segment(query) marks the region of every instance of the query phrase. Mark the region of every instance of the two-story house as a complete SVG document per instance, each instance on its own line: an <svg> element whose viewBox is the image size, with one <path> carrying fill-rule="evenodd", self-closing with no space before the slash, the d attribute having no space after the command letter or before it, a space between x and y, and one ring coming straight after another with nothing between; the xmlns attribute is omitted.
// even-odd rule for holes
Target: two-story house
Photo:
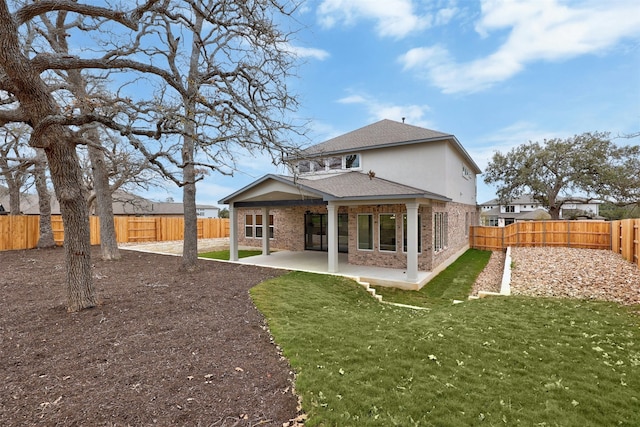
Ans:
<svg viewBox="0 0 640 427"><path fill-rule="evenodd" d="M338 253L347 253L348 264L394 268L406 270L406 288L417 289L423 285L418 279L418 271L432 271L456 258L468 248L468 229L478 221L476 201L476 178L481 171L455 136L390 120L383 120L313 146L287 159L291 175L269 174L221 200L220 204L229 204L231 260L237 260L237 245L262 247L265 254L272 248L293 251L327 251L328 273L338 273Z"/></svg>
<svg viewBox="0 0 640 427"><path fill-rule="evenodd" d="M533 198L532 195L526 194L508 201L507 203L502 203L497 199L493 199L479 205L481 210L480 224L486 226L506 226L520 221L543 220L549 220L551 216L541 203ZM604 219L599 214L599 206L601 202L597 200L593 200L576 197L568 197L557 200L561 204L560 211L560 219L576 219L580 218L591 219Z"/></svg>

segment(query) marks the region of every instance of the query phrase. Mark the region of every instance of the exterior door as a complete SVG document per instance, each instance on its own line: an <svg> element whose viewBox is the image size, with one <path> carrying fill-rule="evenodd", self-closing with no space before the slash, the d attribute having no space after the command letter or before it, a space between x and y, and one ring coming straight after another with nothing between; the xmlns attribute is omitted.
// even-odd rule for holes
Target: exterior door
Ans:
<svg viewBox="0 0 640 427"><path fill-rule="evenodd" d="M328 244L327 229L328 219L327 214L307 213L305 216L305 250L328 251ZM348 214L338 214L338 251L346 253L348 250Z"/></svg>

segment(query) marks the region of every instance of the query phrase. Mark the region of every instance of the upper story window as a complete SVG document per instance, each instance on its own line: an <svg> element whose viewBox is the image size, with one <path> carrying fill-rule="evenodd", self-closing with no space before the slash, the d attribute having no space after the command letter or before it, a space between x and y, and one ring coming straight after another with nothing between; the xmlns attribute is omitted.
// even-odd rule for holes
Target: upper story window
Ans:
<svg viewBox="0 0 640 427"><path fill-rule="evenodd" d="M469 179L471 178L472 174L470 169L464 164L462 166L462 174L464 178Z"/></svg>
<svg viewBox="0 0 640 427"><path fill-rule="evenodd" d="M344 156L345 158L345 169L352 169L359 168L360 166L360 158L359 154L353 154Z"/></svg>
<svg viewBox="0 0 640 427"><path fill-rule="evenodd" d="M508 205L504 207L504 212L507 213L514 213L515 211L515 206L513 205Z"/></svg>
<svg viewBox="0 0 640 427"><path fill-rule="evenodd" d="M308 173L317 172L346 170L353 169L360 169L360 154L350 154L343 156L334 156L326 158L307 160L300 160L297 164L297 172L301 174Z"/></svg>

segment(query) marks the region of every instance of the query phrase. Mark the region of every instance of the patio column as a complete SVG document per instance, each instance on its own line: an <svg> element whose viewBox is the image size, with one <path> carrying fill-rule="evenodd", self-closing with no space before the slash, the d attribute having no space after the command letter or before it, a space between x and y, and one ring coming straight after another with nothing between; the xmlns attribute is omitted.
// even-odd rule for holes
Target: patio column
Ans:
<svg viewBox="0 0 640 427"><path fill-rule="evenodd" d="M229 239L230 245L229 244L230 257L230 261L238 261L238 243L237 218L236 211L232 202L229 205L229 221L230 235Z"/></svg>
<svg viewBox="0 0 640 427"><path fill-rule="evenodd" d="M338 271L338 206L328 201L327 210L327 219L328 217L327 226L328 248L328 273L337 273Z"/></svg>
<svg viewBox="0 0 640 427"><path fill-rule="evenodd" d="M263 207L262 210L262 255L269 255L270 251L269 246L269 207Z"/></svg>
<svg viewBox="0 0 640 427"><path fill-rule="evenodd" d="M419 204L416 202L406 203L407 213L407 281L413 282L417 281L418 275L418 210Z"/></svg>

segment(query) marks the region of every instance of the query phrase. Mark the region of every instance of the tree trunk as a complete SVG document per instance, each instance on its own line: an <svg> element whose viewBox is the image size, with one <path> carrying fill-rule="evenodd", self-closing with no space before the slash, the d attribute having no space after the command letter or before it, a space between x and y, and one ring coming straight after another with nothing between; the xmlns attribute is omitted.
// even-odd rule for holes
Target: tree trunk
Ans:
<svg viewBox="0 0 640 427"><path fill-rule="evenodd" d="M186 136L182 150L184 166L183 171L183 179L185 183L183 189L184 230L183 254L182 263L183 268L187 270L194 270L197 266L198 249L197 248L197 224L196 201L195 168L193 164L193 158L194 144L192 138Z"/></svg>
<svg viewBox="0 0 640 427"><path fill-rule="evenodd" d="M196 270L198 253L197 244L196 180L196 172L194 164L196 125L195 112L197 108L195 99L198 93L200 77L198 69L200 57L199 37L193 37L189 69L187 95L183 97L183 104L185 112L185 118L183 144L182 148L183 178L184 185L183 190L184 239L183 244L183 258L182 265L185 270ZM200 34L203 24L203 16L196 12L193 27L194 34Z"/></svg>
<svg viewBox="0 0 640 427"><path fill-rule="evenodd" d="M11 179L5 179L8 188L9 196L9 215L21 215L22 213L20 207L20 188L19 184L17 184L15 180Z"/></svg>
<svg viewBox="0 0 640 427"><path fill-rule="evenodd" d="M62 141L58 143L52 143L45 149L50 167L53 182L60 205L64 227L64 244L67 267L67 311L73 312L96 306L96 300L93 288L91 269L91 257L90 234L88 208L84 197L81 176L81 170L74 145L68 142Z"/></svg>
<svg viewBox="0 0 640 427"><path fill-rule="evenodd" d="M96 146L89 146L88 151L93 173L96 209L100 222L100 237L101 255L103 260L115 260L120 259L120 255L117 243L114 221L113 207L108 174L106 169L103 151ZM88 137L95 145L100 145L100 139L98 131L93 128L88 131Z"/></svg>
<svg viewBox="0 0 640 427"><path fill-rule="evenodd" d="M34 167L34 178L36 189L38 196L40 217L39 218L39 237L37 245L38 248L50 248L55 246L55 242L51 222L51 196L47 188L46 179L46 155L43 149L36 148L36 161Z"/></svg>
<svg viewBox="0 0 640 427"><path fill-rule="evenodd" d="M59 201L65 230L65 247L67 274L67 311L76 311L96 305L92 279L90 257L90 242L88 212L83 190L80 165L68 129L57 125L51 125L44 132L32 134L31 144L35 147L41 146L45 149L56 194ZM59 108L39 72L32 67L28 58L22 53L16 23L8 9L6 1L0 1L0 67L4 72L3 79L9 83L22 111L28 116L29 123L35 130L44 118L59 114Z"/></svg>

